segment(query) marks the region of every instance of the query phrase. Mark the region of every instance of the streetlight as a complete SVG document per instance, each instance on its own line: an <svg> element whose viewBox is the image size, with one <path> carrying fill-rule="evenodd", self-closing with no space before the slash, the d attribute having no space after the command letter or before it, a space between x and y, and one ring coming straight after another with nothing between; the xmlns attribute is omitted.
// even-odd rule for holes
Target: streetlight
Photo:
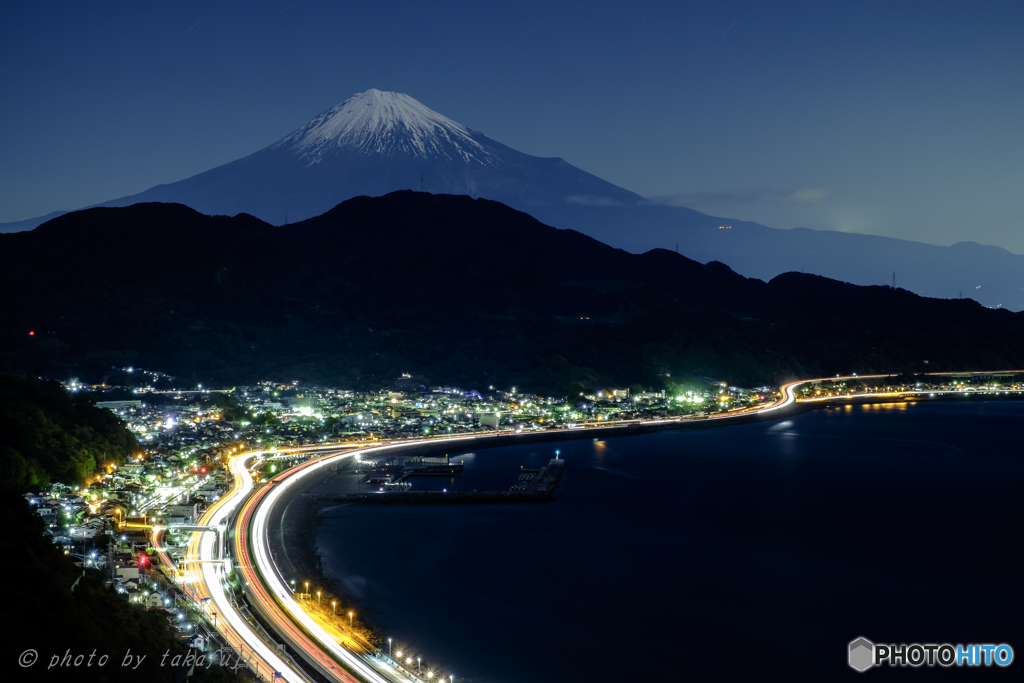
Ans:
<svg viewBox="0 0 1024 683"><path fill-rule="evenodd" d="M332 601L333 611L334 609L334 614L336 617L336 601Z"/></svg>
<svg viewBox="0 0 1024 683"><path fill-rule="evenodd" d="M419 657L417 657L418 669L418 675L421 675L421 658Z"/></svg>
<svg viewBox="0 0 1024 683"><path fill-rule="evenodd" d="M318 591L318 607L321 603L321 591Z"/></svg>
<svg viewBox="0 0 1024 683"><path fill-rule="evenodd" d="M352 627L353 612L351 611L349 612L350 622L350 630Z"/></svg>
<svg viewBox="0 0 1024 683"><path fill-rule="evenodd" d="M388 637L389 649L389 659L392 658L392 638Z"/></svg>
<svg viewBox="0 0 1024 683"><path fill-rule="evenodd" d="M306 591L305 592L308 597L309 590L308 587L310 582L306 581L305 584Z"/></svg>

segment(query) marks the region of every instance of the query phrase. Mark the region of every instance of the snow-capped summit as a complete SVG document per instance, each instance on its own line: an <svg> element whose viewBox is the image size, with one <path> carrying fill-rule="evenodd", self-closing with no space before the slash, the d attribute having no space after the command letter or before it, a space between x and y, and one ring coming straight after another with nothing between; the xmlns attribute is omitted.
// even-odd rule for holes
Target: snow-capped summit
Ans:
<svg viewBox="0 0 1024 683"><path fill-rule="evenodd" d="M404 189L489 198L533 214L542 207L577 203L591 205L633 205L646 201L640 196L595 177L559 159L534 157L518 152L436 112L407 94L370 89L355 95L319 115L279 141L248 156L178 182L154 187L141 193L107 202L101 206L123 206L150 201L183 203L203 213L233 215L244 211L274 224L297 221L322 214L347 199L360 195L377 196Z"/></svg>
<svg viewBox="0 0 1024 683"><path fill-rule="evenodd" d="M483 145L473 137L481 135L430 109L406 94L371 89L355 95L318 116L273 146L293 149L310 163L319 163L339 148L351 148L365 155L376 154L392 157L446 158L473 164L493 164L495 160Z"/></svg>

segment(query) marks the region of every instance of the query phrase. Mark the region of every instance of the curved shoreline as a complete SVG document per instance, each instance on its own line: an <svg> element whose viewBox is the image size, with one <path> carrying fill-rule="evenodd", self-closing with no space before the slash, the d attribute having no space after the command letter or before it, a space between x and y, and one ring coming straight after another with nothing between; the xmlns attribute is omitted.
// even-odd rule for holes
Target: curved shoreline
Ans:
<svg viewBox="0 0 1024 683"><path fill-rule="evenodd" d="M1024 395L952 394L906 398L894 396L874 396L834 397L807 402L796 402L769 414L753 413L710 420L631 425L627 427L597 427L569 432L541 432L489 439L485 442L472 443L472 451L516 445L586 439L593 439L597 431L603 438L637 436L661 431L707 429L778 420L813 411L840 405L905 404L941 402L990 401L1023 401ZM323 484L322 480L311 477L308 481L283 495L278 504L284 506L279 515L270 515L268 537L276 562L283 572L309 577L334 586L336 580L327 577L315 543L314 530L320 523L320 514L323 510L348 505L388 505L383 501L368 502L355 497L345 500L309 493L309 489ZM452 451L450 444L425 443L402 444L403 450L412 449L418 456ZM420 505L433 503L419 499L396 501L392 505ZM468 504L485 504L478 500L466 500Z"/></svg>
<svg viewBox="0 0 1024 683"><path fill-rule="evenodd" d="M644 423L624 426L592 427L568 431L549 431L490 437L473 442L471 449L475 451L506 446L586 439L592 439L597 432L603 437L637 436L660 431L707 429L778 420L816 410L838 405L854 405L927 402L959 402L976 400L997 401L1024 401L1024 395L947 394L932 396L918 395L911 398L892 396L869 395L846 397L833 397L793 403L770 413L758 412L703 420ZM314 571L322 578L318 553L315 548L311 532L323 507L363 503L355 498L350 502L334 500L320 500L308 490L323 483L312 478L285 495L278 504L285 504L280 515L271 515L270 538L277 561L287 563L295 573ZM400 443L402 450L425 456L452 451L451 443L423 442Z"/></svg>
<svg viewBox="0 0 1024 683"><path fill-rule="evenodd" d="M278 487L287 491L275 491L267 511L261 511L277 576L283 577L287 567L293 572L301 566L323 577L313 543L312 531L320 505L305 492L323 480L308 476L315 470L331 471L326 467L359 451L398 450L424 455L456 449L475 450L493 447L601 437L638 435L673 429L700 429L781 419L818 408L853 403L913 403L937 400L943 401L984 400L1019 400L1022 392L1018 390L1009 395L1002 391L997 394L953 392L906 392L902 394L871 394L831 397L796 403L795 392L796 387L812 382L851 379L856 377L838 377L794 381L782 386L782 397L774 404L757 409L699 419L669 419L562 430L509 434L469 435L408 442L397 442L352 449L347 452L327 455L300 466L298 470L308 469L293 481L285 481L300 471L282 472L270 484L285 484ZM964 373L928 373L938 375L991 374L1024 374L1024 371ZM880 375L855 378L868 379L892 376ZM335 450L341 451L346 446L336 446ZM322 447L313 450L328 450Z"/></svg>
<svg viewBox="0 0 1024 683"><path fill-rule="evenodd" d="M310 477L305 481L283 494L277 504L279 514L270 513L268 523L268 541L275 560L282 573L298 576L309 576L333 584L324 574L313 536L313 530L319 523L319 514L324 507L363 503L355 500L349 503L333 499L320 500L308 491L324 482L322 478ZM587 439L592 439L599 434L602 438L636 436L662 431L707 429L778 420L820 408L825 404L809 405L795 402L768 414L761 412L740 414L714 419L633 424L624 426L592 427L577 430L549 431L490 437L466 443L473 451L516 445ZM452 452L452 444L434 442L418 443L399 444L404 452L411 452L417 455L429 455Z"/></svg>

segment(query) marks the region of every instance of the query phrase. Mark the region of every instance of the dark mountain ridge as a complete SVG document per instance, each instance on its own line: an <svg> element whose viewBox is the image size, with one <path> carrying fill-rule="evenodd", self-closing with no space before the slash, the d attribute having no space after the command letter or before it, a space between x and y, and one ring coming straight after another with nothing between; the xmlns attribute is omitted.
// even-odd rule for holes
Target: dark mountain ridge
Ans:
<svg viewBox="0 0 1024 683"><path fill-rule="evenodd" d="M924 296L951 298L965 292L987 306L1024 310L1024 290L1019 274L1024 271L1024 256L995 247L962 242L948 247L873 235L804 229L780 230L748 221L710 216L694 210L655 202L597 177L558 158L529 156L440 114L407 95L370 89L343 101L276 142L249 155L176 182L154 186L139 193L102 202L100 207L124 207L139 203L181 203L210 215L247 213L279 226L324 214L340 202L363 195L378 197L397 190L410 189L491 199L526 212L549 225L574 229L609 245L639 254L655 248L675 249L702 263L719 260L746 276L767 280L786 271L804 271L858 284L889 284L896 271L899 285ZM0 233L31 229L58 215L53 213L38 218L0 225Z"/></svg>
<svg viewBox="0 0 1024 683"><path fill-rule="evenodd" d="M897 288L857 286L793 272L766 282L742 277L721 263L702 264L665 249L631 255L572 230L558 230L494 201L403 191L376 198L358 197L304 222L276 227L248 215L209 217L177 204L140 204L129 207L91 209L59 217L30 232L0 235L2 358L10 371L87 377L108 373L109 367L134 364L179 375L186 381L242 383L265 377L331 382L357 387L386 385L405 371L430 381L466 385L515 385L556 392L635 383L653 387L683 378L710 376L743 383L776 383L786 378L851 372L992 369L1024 366L1024 314L987 309L970 300L927 299Z"/></svg>

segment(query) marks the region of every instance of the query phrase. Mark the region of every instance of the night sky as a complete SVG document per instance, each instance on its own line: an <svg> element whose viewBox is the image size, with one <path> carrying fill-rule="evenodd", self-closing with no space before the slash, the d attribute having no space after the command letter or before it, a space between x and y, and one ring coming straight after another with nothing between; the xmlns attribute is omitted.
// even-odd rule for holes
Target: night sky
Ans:
<svg viewBox="0 0 1024 683"><path fill-rule="evenodd" d="M528 154L559 157L629 190L717 215L754 220L780 228L799 226L880 234L942 244L973 240L1024 253L1024 2L728 2L702 3L602 0L520 0L516 2L253 2L10 2L0 8L0 223L112 199L189 176L253 152L279 139L353 93L372 88L404 92L455 120Z"/></svg>

